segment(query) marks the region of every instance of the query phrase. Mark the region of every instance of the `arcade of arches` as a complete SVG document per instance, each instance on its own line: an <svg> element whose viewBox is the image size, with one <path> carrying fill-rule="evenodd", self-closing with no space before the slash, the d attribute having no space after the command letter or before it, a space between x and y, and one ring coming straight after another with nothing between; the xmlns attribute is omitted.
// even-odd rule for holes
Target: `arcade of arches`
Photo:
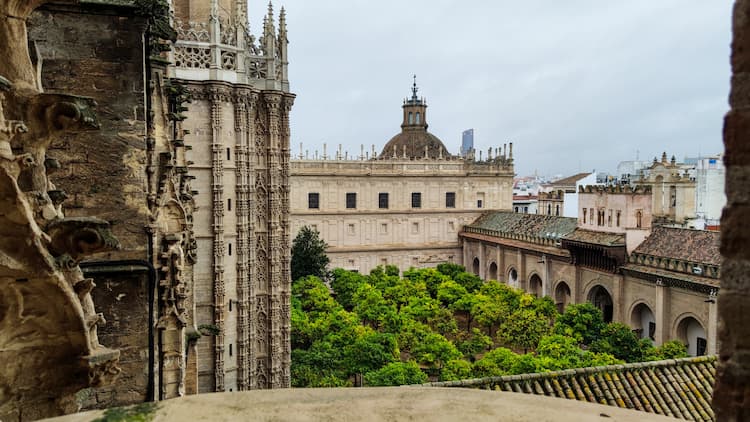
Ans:
<svg viewBox="0 0 750 422"><path fill-rule="evenodd" d="M494 244L485 240L472 239L465 236L463 240L464 255L469 255L473 273L487 280L496 280L524 290L535 295L552 297L559 311L563 311L568 304L590 302L602 310L606 321L626 322L642 338L649 338L657 345L669 340L678 339L687 344L690 355L713 354L717 353L717 312L715 300L707 293L657 282L628 273L617 273L571 264L570 259L562 250L556 251L529 243L527 248L519 248L516 241L513 247L505 246L500 239Z"/></svg>

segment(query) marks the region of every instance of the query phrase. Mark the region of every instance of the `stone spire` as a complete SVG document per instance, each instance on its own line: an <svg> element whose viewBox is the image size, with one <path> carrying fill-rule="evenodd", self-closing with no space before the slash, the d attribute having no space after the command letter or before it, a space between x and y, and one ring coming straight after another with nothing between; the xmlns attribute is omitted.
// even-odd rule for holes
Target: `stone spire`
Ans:
<svg viewBox="0 0 750 422"><path fill-rule="evenodd" d="M286 42L287 33L286 20L286 12L284 7L282 6L280 11L279 22L279 44L281 45Z"/></svg>

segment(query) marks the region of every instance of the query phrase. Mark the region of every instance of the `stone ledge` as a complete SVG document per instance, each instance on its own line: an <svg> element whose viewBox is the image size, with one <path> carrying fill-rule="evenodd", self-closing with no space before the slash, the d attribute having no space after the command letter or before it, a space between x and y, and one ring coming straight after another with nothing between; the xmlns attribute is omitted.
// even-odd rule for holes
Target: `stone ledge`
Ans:
<svg viewBox="0 0 750 422"><path fill-rule="evenodd" d="M478 421L516 421L525 422L564 421L578 422L615 420L619 422L654 421L670 421L675 419L607 406L568 400L522 394L455 388L385 387L379 388L300 389L268 390L234 393L220 393L191 396L158 403L153 422L176 421L233 421L244 420L267 421L291 420L298 421L379 421L383 420ZM70 415L49 420L60 422L90 422L103 415L103 411Z"/></svg>

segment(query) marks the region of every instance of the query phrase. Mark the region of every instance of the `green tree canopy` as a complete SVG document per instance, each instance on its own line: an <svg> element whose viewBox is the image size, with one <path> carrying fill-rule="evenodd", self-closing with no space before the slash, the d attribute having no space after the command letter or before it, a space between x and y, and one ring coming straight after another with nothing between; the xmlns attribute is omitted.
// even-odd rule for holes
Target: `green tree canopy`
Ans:
<svg viewBox="0 0 750 422"><path fill-rule="evenodd" d="M393 362L376 371L369 372L364 375L365 384L369 386L393 386L402 385L421 384L427 381L427 376L414 361L407 362Z"/></svg>
<svg viewBox="0 0 750 422"><path fill-rule="evenodd" d="M606 325L601 333L601 337L592 343L590 349L593 352L607 353L628 362L635 362L642 361L647 353L648 349L652 347L650 341L642 342L629 326L618 322L614 322Z"/></svg>
<svg viewBox="0 0 750 422"><path fill-rule="evenodd" d="M324 279L327 277L327 267L329 263L329 259L326 253L327 244L320 238L318 232L307 226L303 226L293 241L291 252L291 276L293 281L305 276L312 275Z"/></svg>
<svg viewBox="0 0 750 422"><path fill-rule="evenodd" d="M581 344L588 345L600 338L602 331L606 325L601 310L590 303L585 303L568 305L563 314L557 317L554 328L554 333L575 338Z"/></svg>

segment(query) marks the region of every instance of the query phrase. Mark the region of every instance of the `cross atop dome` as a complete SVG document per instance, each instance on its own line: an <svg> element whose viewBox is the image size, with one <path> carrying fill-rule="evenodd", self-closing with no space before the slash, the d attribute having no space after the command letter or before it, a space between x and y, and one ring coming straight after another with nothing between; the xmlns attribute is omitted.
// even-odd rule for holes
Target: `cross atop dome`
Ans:
<svg viewBox="0 0 750 422"><path fill-rule="evenodd" d="M417 95L418 89L416 82L416 75L413 75L414 83L413 81L412 94L412 101L417 101L418 99Z"/></svg>

